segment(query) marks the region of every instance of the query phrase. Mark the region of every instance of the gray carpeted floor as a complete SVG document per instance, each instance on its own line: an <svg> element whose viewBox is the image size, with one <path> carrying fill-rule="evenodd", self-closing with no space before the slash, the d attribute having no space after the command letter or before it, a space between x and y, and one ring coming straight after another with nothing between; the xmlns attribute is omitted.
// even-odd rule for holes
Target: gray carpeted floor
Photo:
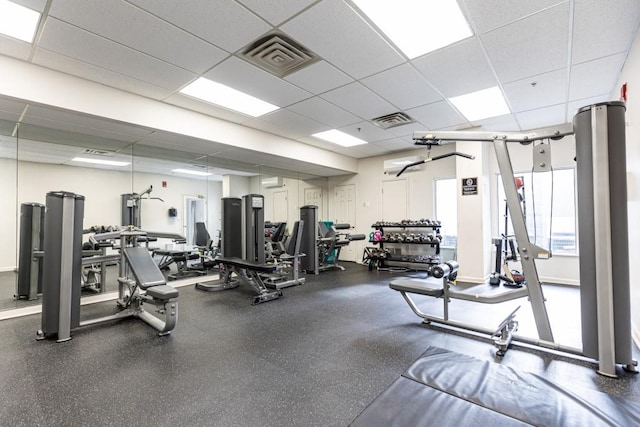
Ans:
<svg viewBox="0 0 640 427"><path fill-rule="evenodd" d="M58 426L79 425L104 426L134 425L165 426L347 426L359 413L431 345L543 375L569 389L578 387L598 390L640 402L640 377L621 372L620 379L607 379L596 374L591 363L519 347L512 348L503 359L494 357L494 347L487 341L422 325L397 292L388 289L389 273L367 271L366 267L346 262L347 271L331 271L308 277L306 285L284 289L284 298L257 306L250 305L252 291L246 286L218 293L199 292L192 286L180 288L180 310L178 326L170 337L159 338L145 323L134 319L77 330L72 341L62 343L34 341L41 320L38 315L0 322L0 402L0 425ZM577 289L548 287L545 291L554 330L561 329L558 336L574 337L579 323L574 318L578 295ZM459 314L487 323L507 312L510 306L462 305L455 303ZM114 302L81 307L83 319L113 311ZM529 324L526 300L522 299L521 332L535 331ZM441 300L425 300L429 310L441 308Z"/></svg>

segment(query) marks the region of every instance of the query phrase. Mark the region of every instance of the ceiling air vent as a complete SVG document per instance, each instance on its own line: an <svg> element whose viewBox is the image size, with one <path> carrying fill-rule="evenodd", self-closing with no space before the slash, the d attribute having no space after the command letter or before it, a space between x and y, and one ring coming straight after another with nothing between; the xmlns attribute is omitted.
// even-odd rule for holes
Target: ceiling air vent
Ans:
<svg viewBox="0 0 640 427"><path fill-rule="evenodd" d="M283 34L279 33L271 33L257 40L244 49L242 53L242 57L257 66L279 77L283 77L290 74L319 60L318 56Z"/></svg>
<svg viewBox="0 0 640 427"><path fill-rule="evenodd" d="M85 149L83 152L83 154L97 155L102 156L111 156L115 153L109 151L94 149Z"/></svg>
<svg viewBox="0 0 640 427"><path fill-rule="evenodd" d="M391 114L375 118L371 120L374 124L384 129L386 129L412 123L416 121L406 114L401 112L397 112Z"/></svg>

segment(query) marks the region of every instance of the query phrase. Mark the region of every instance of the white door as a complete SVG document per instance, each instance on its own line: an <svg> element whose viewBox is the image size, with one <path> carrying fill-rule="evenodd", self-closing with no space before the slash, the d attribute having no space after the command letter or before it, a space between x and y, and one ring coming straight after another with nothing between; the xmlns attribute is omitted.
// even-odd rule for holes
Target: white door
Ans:
<svg viewBox="0 0 640 427"><path fill-rule="evenodd" d="M195 242L195 222L205 222L206 213L205 210L205 200L195 196L184 196L184 201L183 234L186 239L187 245L193 245Z"/></svg>
<svg viewBox="0 0 640 427"><path fill-rule="evenodd" d="M355 207L356 203L355 184L351 184L347 185L335 186L335 200L336 204L335 211L336 216L335 223L346 223L354 227L356 226L356 211ZM356 252L355 247L356 245L351 244L342 248L340 255L340 260L351 261L356 261ZM343 231L350 232L348 230Z"/></svg>
<svg viewBox="0 0 640 427"><path fill-rule="evenodd" d="M282 191L277 191L273 193L273 213L271 219L274 222L288 222L288 195L286 190Z"/></svg>
<svg viewBox="0 0 640 427"><path fill-rule="evenodd" d="M313 205L318 206L318 220L323 220L323 195L322 188L312 187L314 188L306 188L304 191L304 205Z"/></svg>
<svg viewBox="0 0 640 427"><path fill-rule="evenodd" d="M388 221L400 221L404 219L408 219L407 210L407 183L405 179L400 180L384 181L382 183L382 215L381 220Z"/></svg>

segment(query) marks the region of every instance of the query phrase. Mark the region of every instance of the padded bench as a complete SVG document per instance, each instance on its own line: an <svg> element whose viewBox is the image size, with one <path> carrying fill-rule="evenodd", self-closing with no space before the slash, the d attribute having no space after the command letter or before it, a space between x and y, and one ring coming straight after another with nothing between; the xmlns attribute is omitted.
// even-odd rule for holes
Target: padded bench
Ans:
<svg viewBox="0 0 640 427"><path fill-rule="evenodd" d="M495 304L508 301L519 298L528 296L528 291L526 287L518 288L497 287L484 284L470 286L458 285L449 287L448 292L449 298L491 304ZM444 296L444 292L442 280L429 277L425 279L413 279L401 278L393 280L389 284L390 288L397 291L423 295L440 298Z"/></svg>
<svg viewBox="0 0 640 427"><path fill-rule="evenodd" d="M240 258L234 257L218 257L213 260L214 265L220 265L218 264L226 265L238 268L251 270L260 273L272 273L276 271L278 265L272 264L262 264L255 262L244 260Z"/></svg>
<svg viewBox="0 0 640 427"><path fill-rule="evenodd" d="M196 284L196 288L205 291L220 291L234 288L238 285L238 281L232 279L232 273L234 273L244 282L252 287L257 294L253 299L253 305L281 298L282 294L282 290L269 291L260 276L261 275L273 274L279 267L275 264L263 264L234 257L216 257L213 261L214 265L225 267L220 269L221 273L221 280L214 282L200 282Z"/></svg>
<svg viewBox="0 0 640 427"><path fill-rule="evenodd" d="M135 278L141 289L146 290L151 287L163 285L166 285L166 281L164 276L153 260L147 249L140 247L129 247L121 249L129 266Z"/></svg>
<svg viewBox="0 0 640 427"><path fill-rule="evenodd" d="M401 278L393 280L389 284L390 288L397 291L413 293L434 297L443 297L444 293L443 285L441 280L429 278L425 279L413 279Z"/></svg>

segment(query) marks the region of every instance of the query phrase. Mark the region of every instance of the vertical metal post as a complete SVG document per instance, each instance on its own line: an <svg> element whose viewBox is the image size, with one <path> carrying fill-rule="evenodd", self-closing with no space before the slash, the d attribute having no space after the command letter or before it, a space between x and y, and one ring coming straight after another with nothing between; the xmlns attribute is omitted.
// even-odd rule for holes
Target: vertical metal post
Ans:
<svg viewBox="0 0 640 427"><path fill-rule="evenodd" d="M62 229L60 253L60 287L58 335L57 342L63 342L71 339L71 325L73 261L74 247L73 249L75 212L74 197L65 194L63 199L62 214Z"/></svg>
<svg viewBox="0 0 640 427"><path fill-rule="evenodd" d="M544 296L534 260L537 250L530 242L522 209L518 195L513 170L505 139L495 138L493 143L505 193L507 205L509 209L523 269L527 284L527 288L539 337L543 341L553 342L553 336L546 309Z"/></svg>
<svg viewBox="0 0 640 427"><path fill-rule="evenodd" d="M30 279L28 300L34 300L38 298L38 282L41 280L40 275L41 270L40 266L43 258L36 258L33 253L33 251L40 251L44 248L41 247L41 225L41 211L34 206L33 208L31 222L32 223L31 230L31 236L32 240L31 249L32 247L30 265L31 270Z"/></svg>
<svg viewBox="0 0 640 427"><path fill-rule="evenodd" d="M597 373L616 378L615 365L615 335L613 305L613 276L610 255L612 251L611 220L610 213L608 127L607 106L598 106L591 109L591 129L592 135L594 207L595 249L597 314L598 352L599 368Z"/></svg>

